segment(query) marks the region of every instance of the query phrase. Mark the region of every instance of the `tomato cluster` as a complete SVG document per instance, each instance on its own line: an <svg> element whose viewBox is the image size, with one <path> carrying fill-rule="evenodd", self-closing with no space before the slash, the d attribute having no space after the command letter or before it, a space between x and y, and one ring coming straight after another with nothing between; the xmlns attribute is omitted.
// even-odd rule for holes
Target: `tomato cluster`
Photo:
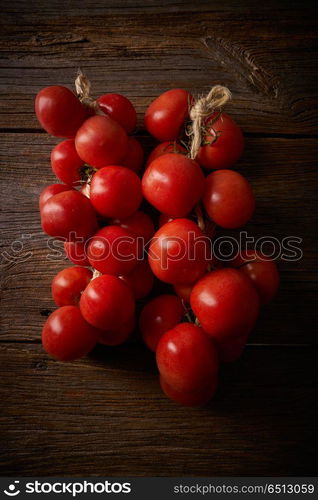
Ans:
<svg viewBox="0 0 318 500"><path fill-rule="evenodd" d="M71 361L87 354L98 343L110 346L122 344L130 338L137 326L144 342L156 355L161 387L166 395L182 405L199 406L210 400L216 391L220 363L236 360L241 354L258 317L260 305L269 301L275 294L279 285L279 276L275 263L256 250L241 252L228 266L214 256L212 243L218 228L239 228L253 216L255 202L251 186L241 174L230 169L242 154L244 142L241 130L231 117L223 112L214 111L203 121L201 146L194 159L188 156L189 146L185 141L190 108L195 102L190 93L182 89L170 89L153 101L146 110L144 122L148 132L160 142L150 153L145 161L143 147L133 135L137 122L136 110L127 98L118 94L107 94L100 97L90 106L65 87L53 86L41 90L36 97L35 110L39 122L48 133L64 139L51 152L51 168L61 183L49 185L41 193L39 203L42 227L48 235L64 241L65 254L74 265L59 272L52 281L52 295L58 309L51 314L43 327L42 338L44 348L52 356L61 361ZM162 281L165 285L165 293L160 293Z"/></svg>

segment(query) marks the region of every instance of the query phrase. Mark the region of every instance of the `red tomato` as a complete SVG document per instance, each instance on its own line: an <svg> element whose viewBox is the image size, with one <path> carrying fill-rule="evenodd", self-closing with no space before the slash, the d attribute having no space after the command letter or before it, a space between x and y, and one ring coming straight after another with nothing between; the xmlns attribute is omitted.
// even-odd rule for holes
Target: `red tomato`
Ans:
<svg viewBox="0 0 318 500"><path fill-rule="evenodd" d="M185 312L180 298L174 295L160 295L147 303L142 310L139 320L139 327L145 343L151 350L155 352L159 341L163 334L178 324L182 319Z"/></svg>
<svg viewBox="0 0 318 500"><path fill-rule="evenodd" d="M87 250L87 256L91 266L104 274L110 274L115 276L129 274L136 266L138 262L138 245L135 237L130 232L125 230L118 226L113 225L102 228L90 239Z"/></svg>
<svg viewBox="0 0 318 500"><path fill-rule="evenodd" d="M122 219L112 219L110 224L118 225L124 229L129 231L138 237L144 239L144 246L150 241L155 231L153 222L149 215L142 211L138 211L129 217Z"/></svg>
<svg viewBox="0 0 318 500"><path fill-rule="evenodd" d="M98 343L110 346L114 346L122 344L128 339L134 330L135 326L135 316L133 315L127 322L123 324L118 328L111 330L104 330L99 338Z"/></svg>
<svg viewBox="0 0 318 500"><path fill-rule="evenodd" d="M38 93L35 99L35 112L38 120L43 128L51 135L59 137L67 137L71 138L75 136L77 131L86 117L86 109L72 92L68 88L61 86L51 86L43 89Z"/></svg>
<svg viewBox="0 0 318 500"><path fill-rule="evenodd" d="M118 123L125 129L127 133L133 132L136 127L137 121L137 117L135 109L130 100L123 96L119 94L110 93L102 96L97 99L98 104L100 109L107 115L109 115L112 119Z"/></svg>
<svg viewBox="0 0 318 500"><path fill-rule="evenodd" d="M186 155L187 151L185 147L175 141L166 141L164 142L159 144L153 149L148 157L146 164L146 167L148 167L152 161L153 161L157 158L165 154L172 153L177 153Z"/></svg>
<svg viewBox="0 0 318 500"><path fill-rule="evenodd" d="M41 220L43 231L49 235L60 239L73 240L80 237L86 238L96 231L97 225L95 211L87 198L79 192L74 190L70 190L52 196L44 205L41 212Z"/></svg>
<svg viewBox="0 0 318 500"><path fill-rule="evenodd" d="M60 184L56 183L57 184L53 184L49 185L43 189L40 195L39 200L39 206L40 212L48 199L55 195L65 191L69 191L71 190L70 186L68 186L64 184Z"/></svg>
<svg viewBox="0 0 318 500"><path fill-rule="evenodd" d="M147 261L140 261L137 265L129 275L119 276L131 289L136 300L144 298L149 294L153 286L154 282L154 276L149 265Z"/></svg>
<svg viewBox="0 0 318 500"><path fill-rule="evenodd" d="M142 147L139 141L133 137L128 137L128 143L126 155L124 157L121 161L121 165L130 169L137 173L139 172L142 167L144 158L144 152Z"/></svg>
<svg viewBox="0 0 318 500"><path fill-rule="evenodd" d="M154 274L162 281L172 284L182 284L193 283L205 273L210 252L210 240L203 233L195 223L188 219L176 219L161 227L155 234L149 248L149 263Z"/></svg>
<svg viewBox="0 0 318 500"><path fill-rule="evenodd" d="M210 169L224 169L229 168L241 157L244 147L244 138L240 128L238 126L230 116L222 112L222 113L215 112L205 121L206 132L203 136L203 140L202 143L207 145L202 145L195 160L204 167Z"/></svg>
<svg viewBox="0 0 318 500"><path fill-rule="evenodd" d="M205 187L205 180L202 171L196 162L179 154L170 153L159 157L151 163L145 172L142 179L142 186L144 197L156 208L161 212L174 217L183 217L187 215L199 201L203 194Z"/></svg>
<svg viewBox="0 0 318 500"><path fill-rule="evenodd" d="M51 356L61 361L71 361L82 357L92 350L96 344L101 332L86 322L82 316L79 308L74 306L65 306L58 309L51 314L44 325L42 332L42 341L45 351Z"/></svg>
<svg viewBox="0 0 318 500"><path fill-rule="evenodd" d="M90 266L86 253L86 248L87 246L85 242L77 241L72 241L68 242L64 242L64 249L67 256L70 261L79 266Z"/></svg>
<svg viewBox="0 0 318 500"><path fill-rule="evenodd" d="M194 284L178 284L173 286L176 293L185 303L189 304L190 302L190 298L191 292L193 288Z"/></svg>
<svg viewBox="0 0 318 500"><path fill-rule="evenodd" d="M217 379L212 383L210 387L201 391L196 390L189 392L182 392L178 391L173 388L160 376L160 384L162 389L166 396L182 406L187 406L192 407L203 406L211 400L215 393L217 386Z"/></svg>
<svg viewBox="0 0 318 500"><path fill-rule="evenodd" d="M57 306L78 305L82 293L92 278L92 273L88 268L76 266L64 269L55 276L52 282L52 297Z"/></svg>
<svg viewBox="0 0 318 500"><path fill-rule="evenodd" d="M163 93L153 101L146 110L144 122L148 132L160 141L174 141L179 137L185 122L189 114L189 108L193 99L190 93L182 89L173 89Z"/></svg>
<svg viewBox="0 0 318 500"><path fill-rule="evenodd" d="M105 330L116 330L129 321L134 314L135 306L133 296L131 291L122 280L114 276L108 275L103 275L92 280L88 285L82 294L80 301L80 309L83 316L86 320L95 327Z"/></svg>
<svg viewBox="0 0 318 500"><path fill-rule="evenodd" d="M142 199L141 183L139 178L136 173L127 168L119 166L108 166L95 173L92 179L90 189L90 200L96 211L100 214L106 217L114 217L123 218L131 216L138 208L141 203Z"/></svg>
<svg viewBox="0 0 318 500"><path fill-rule="evenodd" d="M262 304L269 302L275 295L279 287L280 279L277 267L275 263L258 251L253 250L249 250L241 253L231 264L235 267L239 267L239 269L251 279L253 284L258 292Z"/></svg>
<svg viewBox="0 0 318 500"><path fill-rule="evenodd" d="M252 217L255 207L255 199L250 185L244 177L235 171L229 170L219 170L210 174L206 179L206 188L203 200L206 211L211 219L218 225L224 228L236 228L245 224Z"/></svg>
<svg viewBox="0 0 318 500"><path fill-rule="evenodd" d="M211 272L202 278L194 285L190 299L191 306L203 329L220 345L228 339L246 337L253 328L257 318L259 310L259 301L258 294L248 278L241 272L235 269L228 268Z"/></svg>
<svg viewBox="0 0 318 500"><path fill-rule="evenodd" d="M51 163L52 169L57 178L66 184L70 186L74 186L78 185L81 178L80 169L83 167L84 163L78 155L75 148L75 144L74 139L68 139L60 143L52 150L51 155Z"/></svg>
<svg viewBox="0 0 318 500"><path fill-rule="evenodd" d="M128 143L127 135L124 129L116 122L107 116L102 116L96 115L86 120L77 132L75 139L75 145L78 154L83 161L94 167L99 168L114 164L120 164L120 160L125 157Z"/></svg>
<svg viewBox="0 0 318 500"><path fill-rule="evenodd" d="M161 338L157 347L156 356L158 368L161 375L166 383L179 392L187 392L204 391L215 387L218 376L219 363L216 348L204 331L199 327L191 323L180 323L164 334Z"/></svg>

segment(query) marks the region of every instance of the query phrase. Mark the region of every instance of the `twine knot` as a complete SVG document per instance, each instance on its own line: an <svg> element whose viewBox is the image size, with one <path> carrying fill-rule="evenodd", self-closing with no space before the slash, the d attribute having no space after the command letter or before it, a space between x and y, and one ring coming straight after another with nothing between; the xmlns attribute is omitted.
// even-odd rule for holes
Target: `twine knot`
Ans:
<svg viewBox="0 0 318 500"><path fill-rule="evenodd" d="M78 74L75 80L75 87L77 95L80 101L85 105L92 108L97 112L99 111L99 107L97 101L93 99L90 95L91 84L89 80L83 72L79 69Z"/></svg>
<svg viewBox="0 0 318 500"><path fill-rule="evenodd" d="M190 150L190 158L195 159L200 148L202 140L202 127L204 119L214 112L216 109L220 109L231 99L231 93L228 88L217 84L216 86L212 87L208 94L199 98L190 110L190 116L192 123L189 134L192 138Z"/></svg>

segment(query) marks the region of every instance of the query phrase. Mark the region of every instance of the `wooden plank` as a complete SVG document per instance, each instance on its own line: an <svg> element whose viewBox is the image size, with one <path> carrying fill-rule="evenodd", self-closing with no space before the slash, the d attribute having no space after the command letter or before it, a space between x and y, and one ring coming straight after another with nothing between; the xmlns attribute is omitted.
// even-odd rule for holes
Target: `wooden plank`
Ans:
<svg viewBox="0 0 318 500"><path fill-rule="evenodd" d="M315 475L315 450L313 434L316 430L315 407L316 394L314 369L317 353L310 349L250 348L239 362L222 368L220 387L214 402L204 409L184 409L167 400L161 393L152 357L147 351L137 346L99 350L86 359L69 364L64 364L48 359L38 345L9 344L0 346L1 399L2 403L0 422L1 455L0 459L2 474L37 475L118 475L202 476L243 475Z"/></svg>
<svg viewBox="0 0 318 500"><path fill-rule="evenodd" d="M19 6L23 11L17 17L15 6L10 7L4 15L0 47L1 53L1 93L0 127L4 129L36 129L38 125L33 114L33 98L41 87L52 84L71 85L79 65L91 78L95 95L111 91L125 93L137 107L140 124L145 107L156 95L171 87L186 87L195 94L206 92L213 83L227 84L233 92L233 102L228 108L248 133L317 134L317 45L315 33L315 8L291 7L286 4L263 9L251 10L240 2L231 2L216 6L206 2L200 7L191 7L190 13L188 2L160 6L153 1L148 9L138 4L135 9L129 4L125 10L121 1L112 11L113 3L107 8L93 2L91 8L68 7L62 17L51 2L39 2L31 8L22 2Z"/></svg>
<svg viewBox="0 0 318 500"><path fill-rule="evenodd" d="M318 221L314 209L316 197L316 141L312 139L255 138L247 137L245 154L236 167L251 180L256 195L257 209L252 221L246 228L248 234L257 237L270 235L280 239L289 236L303 237L302 248L305 257L296 262L281 262L282 285L278 297L265 308L250 342L260 344L267 343L272 344L317 343L316 336L312 327L316 315L317 261L314 250L316 237L313 229ZM2 253L2 306L2 339L30 340L39 338L45 314L55 308L50 296L50 282L56 272L70 264L65 258L47 247L47 240L41 231L37 204L39 192L47 184L55 180L50 170L49 159L50 149L57 141L44 134L3 134L0 149L1 170L0 175L2 199L5 203L1 219L2 235L1 239ZM140 137L147 151L153 143L149 138ZM231 235L239 233L231 231Z"/></svg>

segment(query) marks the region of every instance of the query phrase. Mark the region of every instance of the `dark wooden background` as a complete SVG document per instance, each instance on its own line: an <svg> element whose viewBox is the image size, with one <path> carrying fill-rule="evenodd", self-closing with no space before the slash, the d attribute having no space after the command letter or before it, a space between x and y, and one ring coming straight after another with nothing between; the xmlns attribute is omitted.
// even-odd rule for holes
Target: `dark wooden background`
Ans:
<svg viewBox="0 0 318 500"><path fill-rule="evenodd" d="M2 328L0 350L1 415L0 420L1 475L193 475L317 475L316 436L317 416L314 412L316 397L317 335L317 256L315 252L317 225L317 41L317 10L314 2L233 0L219 1L118 0L74 1L1 1L1 107L0 111L1 191L1 262ZM244 355L237 363L223 367L220 388L214 402L205 409L186 409L176 406L162 395L152 355L140 344L111 349L97 349L88 358L69 364L62 364L47 357L40 344L41 325L54 306L50 297L50 282L55 273L69 264L62 260L48 260L44 237L41 233L37 205L38 195L43 186L53 181L49 161L50 150L57 141L40 130L33 111L33 98L40 88L53 84L72 85L78 66L91 78L94 95L115 91L127 95L136 106L139 116L139 135L143 136L141 115L152 98L172 87L184 87L196 94L205 92L215 83L225 84L232 90L234 98L228 109L246 133L246 150L237 167L251 181L257 197L257 212L248 227L249 234L282 237L293 235L303 238L303 260L281 263L282 286L277 299L264 309Z"/></svg>

